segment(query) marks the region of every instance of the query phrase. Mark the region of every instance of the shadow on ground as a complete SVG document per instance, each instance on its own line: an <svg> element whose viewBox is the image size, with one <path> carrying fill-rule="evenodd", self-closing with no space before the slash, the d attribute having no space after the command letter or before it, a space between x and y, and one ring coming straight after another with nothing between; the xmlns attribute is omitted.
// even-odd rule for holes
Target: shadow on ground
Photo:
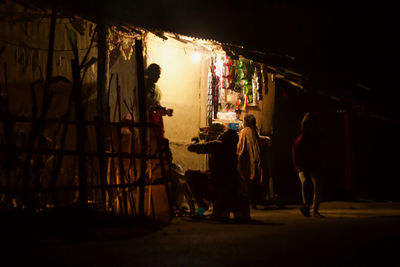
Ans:
<svg viewBox="0 0 400 267"><path fill-rule="evenodd" d="M79 209L59 209L43 214L28 214L21 212L0 212L0 234L5 242L12 243L36 241L60 240L74 242L109 240L114 240L139 237L159 231L164 228L167 224L161 224L146 218L129 217L121 216L100 214L92 211L86 211Z"/></svg>
<svg viewBox="0 0 400 267"><path fill-rule="evenodd" d="M210 216L189 216L187 217L183 217L183 221L197 223L219 224L223 224L242 225L254 225L275 226L280 226L285 224L277 223L270 223L252 219L244 221L238 221L234 219L230 218L225 220L218 220L214 219Z"/></svg>

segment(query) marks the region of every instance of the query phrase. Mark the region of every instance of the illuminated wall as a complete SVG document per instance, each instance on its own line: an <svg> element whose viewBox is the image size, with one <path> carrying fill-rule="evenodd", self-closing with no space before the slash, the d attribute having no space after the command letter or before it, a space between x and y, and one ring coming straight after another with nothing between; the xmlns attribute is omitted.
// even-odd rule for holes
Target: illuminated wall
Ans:
<svg viewBox="0 0 400 267"><path fill-rule="evenodd" d="M174 109L174 115L171 117L164 116L165 132L165 136L169 139L173 156L173 162L181 165L185 170L190 169L205 169L205 156L195 154L187 151L187 147L190 143L192 138L198 136L200 127L206 126L206 98L208 79L209 59L211 55L207 50L197 48L191 44L185 44L177 40L170 38L164 40L154 35L149 34L146 39L146 64L156 63L160 65L162 69L161 77L158 83L162 93L161 102L161 106Z"/></svg>
<svg viewBox="0 0 400 267"><path fill-rule="evenodd" d="M134 52L129 60L125 59L121 54L115 59L112 65L109 69L110 76L113 75L112 81L110 84L109 100L110 108L110 120L114 122L120 121L119 115L117 93L117 76L118 78L118 84L120 88L121 100L120 106L122 118L128 111L127 106L138 105L136 97L137 91L137 75L135 58L136 56ZM139 121L139 116L135 108L131 111L133 111L136 121Z"/></svg>

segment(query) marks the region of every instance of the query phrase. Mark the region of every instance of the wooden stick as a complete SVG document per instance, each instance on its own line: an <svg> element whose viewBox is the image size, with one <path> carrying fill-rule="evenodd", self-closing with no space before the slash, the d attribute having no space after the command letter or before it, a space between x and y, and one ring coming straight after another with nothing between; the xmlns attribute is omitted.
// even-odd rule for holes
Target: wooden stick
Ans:
<svg viewBox="0 0 400 267"><path fill-rule="evenodd" d="M10 114L10 118L15 122L36 123L41 123L46 122L46 124L56 124L63 123L74 124L78 124L78 120L73 120L58 118L40 118L42 117L35 118L23 116L14 116ZM140 123L120 122L105 122L105 126L124 127L136 127L138 128L144 126ZM160 125L159 125L152 123L147 123L144 125L148 128L160 128ZM86 126L95 126L96 122L94 121L85 121ZM2 121L5 119L2 117L0 117L0 121Z"/></svg>
<svg viewBox="0 0 400 267"><path fill-rule="evenodd" d="M52 100L52 94L49 93L49 86L50 80L52 76L54 48L55 30L57 10L57 2L54 2L50 23L49 42L48 54L47 61L46 78L44 86L44 92L42 109L40 117L43 120L46 116L51 104ZM28 145L28 149L24 164L23 175L24 202L26 208L31 211L35 203L31 202L31 185L30 187L31 179L31 169L32 149L38 137L41 133L43 125L40 120L36 123L32 123L32 127L29 138Z"/></svg>
<svg viewBox="0 0 400 267"><path fill-rule="evenodd" d="M102 194L102 200L104 204L104 208L106 211L106 195L107 173L107 166L106 164L107 160L105 156L99 155L98 158L100 171L100 181L102 186L101 190ZM105 152L105 148L104 125L104 121L102 117L98 116L94 119L97 121L96 128L97 151L103 153Z"/></svg>
<svg viewBox="0 0 400 267"><path fill-rule="evenodd" d="M117 85L116 83L117 93L117 97L118 117L118 121L121 121L121 96L120 92L119 77L117 73L116 79ZM119 165L119 169L120 181L122 185L125 183L125 171L122 157L118 156ZM122 137L121 128L119 125L117 128L118 152L122 152ZM127 196L125 190L122 190L123 202L123 207L126 215L128 213L127 206Z"/></svg>
<svg viewBox="0 0 400 267"><path fill-rule="evenodd" d="M50 178L50 189L54 189L58 179L62 164L63 158L64 155L60 153L60 154L55 155L53 166ZM69 124L64 122L62 131L61 135L60 146L60 151L64 151L66 140L67 135L68 127ZM65 118L69 119L72 108L72 104L73 96L72 91L71 93L68 102L67 112L66 110ZM56 199L55 190L53 193L53 199L55 200ZM55 153L56 151L55 146L53 150Z"/></svg>
<svg viewBox="0 0 400 267"><path fill-rule="evenodd" d="M87 199L88 195L87 188L87 173L85 152L86 128L84 121L85 116L82 104L82 85L80 77L79 59L74 57L71 61L72 68L73 82L72 92L74 96L75 118L77 122L76 129L76 148L78 152L78 166L79 188L80 186L79 195L80 203L83 208L87 208Z"/></svg>
<svg viewBox="0 0 400 267"><path fill-rule="evenodd" d="M11 185L11 175L16 158L15 149L14 150L15 145L15 141L13 133L14 133L14 124L12 116L10 116L9 103L8 85L7 72L7 64L5 63L3 64L4 68L5 92L5 104L4 106L5 110L5 114L0 114L0 118L3 118L3 122L5 134L6 146L4 150L7 153L8 157L6 157L6 166L5 170L6 178L6 184L9 189Z"/></svg>
<svg viewBox="0 0 400 267"><path fill-rule="evenodd" d="M162 143L163 141L168 142L168 139L162 139L161 137L157 137L156 139L158 148L158 155L160 162L162 177L165 182L165 186L169 207L169 209L172 216L173 210L173 206L171 200L170 194L170 190L168 184L168 178L170 177L170 173L169 172L167 176L167 170L165 170L164 159L163 154L169 152L169 143L164 144ZM167 157L165 160L169 166L170 164L168 156L168 155L165 156ZM170 169L168 165L168 172L169 170Z"/></svg>
<svg viewBox="0 0 400 267"><path fill-rule="evenodd" d="M123 185L119 184L115 184L115 183L107 185L107 188L116 189L122 189L137 188L138 185L139 187L139 182L134 182L130 183L126 183ZM77 191L79 190L79 186L64 186L62 187L56 187L55 190L58 191ZM166 182L161 179L156 181L149 183L151 182L146 182L145 185L158 185L163 184ZM53 189L47 188L41 188L34 190L34 192L52 192ZM94 184L96 185L88 185L88 189L101 189L103 185ZM16 194L20 194L23 193L23 189L14 188L13 187L12 192ZM6 188L0 187L0 192L11 192L11 190L7 190Z"/></svg>
<svg viewBox="0 0 400 267"><path fill-rule="evenodd" d="M76 150L67 150L44 148L39 148L33 147L35 148L30 149L33 155L34 154L63 155L76 156L81 154L85 156L98 156L117 157L121 157L127 159L132 158L130 157L149 159L159 159L159 155L148 155L140 153L133 153L133 154L125 152L95 152L85 151L81 152ZM20 153L28 153L30 148L19 147L15 146L15 152ZM0 151L7 151L7 145L0 145Z"/></svg>
<svg viewBox="0 0 400 267"><path fill-rule="evenodd" d="M137 70L138 86L139 112L139 117L142 127L140 128L141 154L144 155L147 153L147 129L146 125L147 121L146 95L145 93L144 74L143 55L143 51L142 40L135 39L135 44L136 62ZM144 196L145 192L146 162L146 158L143 156L141 159L141 173L139 179L140 184L139 197L139 216L142 217L144 216Z"/></svg>

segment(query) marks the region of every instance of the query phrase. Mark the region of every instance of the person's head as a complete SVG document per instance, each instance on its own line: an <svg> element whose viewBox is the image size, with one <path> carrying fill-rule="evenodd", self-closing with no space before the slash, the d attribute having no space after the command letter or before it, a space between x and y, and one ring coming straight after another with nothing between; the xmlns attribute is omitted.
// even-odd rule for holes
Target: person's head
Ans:
<svg viewBox="0 0 400 267"><path fill-rule="evenodd" d="M239 137L236 131L232 129L228 129L226 130L218 136L218 140L222 141L222 143L228 146L234 147L235 149L239 140Z"/></svg>
<svg viewBox="0 0 400 267"><path fill-rule="evenodd" d="M306 114L305 113L301 122L301 132L305 134L313 134L317 133L319 125L319 123L318 119L314 113L308 112Z"/></svg>
<svg viewBox="0 0 400 267"><path fill-rule="evenodd" d="M244 117L243 126L246 127L256 128L256 119L254 115L250 114L246 114Z"/></svg>
<svg viewBox="0 0 400 267"><path fill-rule="evenodd" d="M155 83L157 82L160 77L161 73L161 68L158 64L154 63L153 63L149 65L145 72L145 75L150 82Z"/></svg>

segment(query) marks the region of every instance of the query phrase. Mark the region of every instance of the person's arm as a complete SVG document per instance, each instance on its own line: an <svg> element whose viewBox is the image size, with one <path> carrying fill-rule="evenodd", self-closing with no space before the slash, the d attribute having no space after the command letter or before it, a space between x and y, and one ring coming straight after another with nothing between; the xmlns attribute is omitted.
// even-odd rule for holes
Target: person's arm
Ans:
<svg viewBox="0 0 400 267"><path fill-rule="evenodd" d="M247 142L246 137L246 133L245 135L244 129L239 132L239 141L237 147L237 153L239 160L239 162L244 153L246 149Z"/></svg>
<svg viewBox="0 0 400 267"><path fill-rule="evenodd" d="M299 148L301 140L301 137L299 137L293 142L292 147L292 160L295 170L298 172L302 171L302 162L301 153Z"/></svg>
<svg viewBox="0 0 400 267"><path fill-rule="evenodd" d="M190 152L194 152L198 154L205 154L212 153L218 149L221 149L222 142L218 140L213 140L215 141L211 141L204 143L191 144L187 147Z"/></svg>

